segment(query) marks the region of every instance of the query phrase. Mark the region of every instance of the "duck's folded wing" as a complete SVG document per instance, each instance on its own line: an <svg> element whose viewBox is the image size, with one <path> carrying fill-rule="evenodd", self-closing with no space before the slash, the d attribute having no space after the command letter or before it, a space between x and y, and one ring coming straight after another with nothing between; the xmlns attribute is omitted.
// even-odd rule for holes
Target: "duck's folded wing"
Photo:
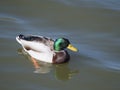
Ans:
<svg viewBox="0 0 120 90"><path fill-rule="evenodd" d="M45 52L46 51L53 50L53 46L54 42L52 39L40 36L28 35L20 35L16 38L18 42L22 45L25 50L32 50L40 52Z"/></svg>

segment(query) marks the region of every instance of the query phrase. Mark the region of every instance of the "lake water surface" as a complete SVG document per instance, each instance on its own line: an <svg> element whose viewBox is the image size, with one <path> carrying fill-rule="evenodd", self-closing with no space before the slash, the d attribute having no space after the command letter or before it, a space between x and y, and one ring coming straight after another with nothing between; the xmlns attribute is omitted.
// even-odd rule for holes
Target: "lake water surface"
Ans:
<svg viewBox="0 0 120 90"><path fill-rule="evenodd" d="M1 0L0 5L0 90L120 90L120 1L118 0ZM31 61L31 58L27 55L25 53L15 39L16 35L21 34L29 34L40 35L49 37L53 38L64 37L68 38L74 46L76 46L80 51L76 53L69 51L71 58L70 62L68 63L57 65L47 64L39 61L40 68L36 69Z"/></svg>

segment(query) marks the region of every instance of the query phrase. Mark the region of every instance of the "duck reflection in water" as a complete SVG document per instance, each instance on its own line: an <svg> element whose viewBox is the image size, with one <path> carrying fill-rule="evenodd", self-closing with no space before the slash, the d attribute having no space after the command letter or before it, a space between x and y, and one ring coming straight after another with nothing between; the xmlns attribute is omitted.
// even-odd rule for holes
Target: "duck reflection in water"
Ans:
<svg viewBox="0 0 120 90"><path fill-rule="evenodd" d="M33 65L35 69L34 73L45 74L49 73L52 69L53 69L55 76L56 79L61 80L67 80L71 79L74 75L78 74L80 72L77 70L73 70L68 67L68 63L60 64L53 64L39 61L29 55L22 49L18 49L18 53L21 54L22 54L26 57L31 61L32 61Z"/></svg>

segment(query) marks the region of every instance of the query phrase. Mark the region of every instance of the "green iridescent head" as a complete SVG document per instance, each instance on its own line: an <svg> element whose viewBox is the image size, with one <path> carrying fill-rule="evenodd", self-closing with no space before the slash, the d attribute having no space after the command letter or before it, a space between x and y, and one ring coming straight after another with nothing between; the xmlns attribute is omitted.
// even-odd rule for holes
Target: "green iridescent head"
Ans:
<svg viewBox="0 0 120 90"><path fill-rule="evenodd" d="M56 51L60 51L65 49L66 48L67 48L73 51L78 51L77 48L73 47L70 43L68 39L63 38L59 38L55 40L54 45L54 50Z"/></svg>

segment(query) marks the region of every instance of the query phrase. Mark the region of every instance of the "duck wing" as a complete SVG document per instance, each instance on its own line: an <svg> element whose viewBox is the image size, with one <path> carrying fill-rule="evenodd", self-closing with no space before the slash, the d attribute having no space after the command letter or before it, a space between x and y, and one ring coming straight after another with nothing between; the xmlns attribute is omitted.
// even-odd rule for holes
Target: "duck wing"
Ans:
<svg viewBox="0 0 120 90"><path fill-rule="evenodd" d="M16 40L22 45L25 50L32 50L40 52L44 52L49 51L51 50L52 52L53 48L54 40L53 40L50 38L41 36L31 35L24 35L20 34L20 35L16 37Z"/></svg>

